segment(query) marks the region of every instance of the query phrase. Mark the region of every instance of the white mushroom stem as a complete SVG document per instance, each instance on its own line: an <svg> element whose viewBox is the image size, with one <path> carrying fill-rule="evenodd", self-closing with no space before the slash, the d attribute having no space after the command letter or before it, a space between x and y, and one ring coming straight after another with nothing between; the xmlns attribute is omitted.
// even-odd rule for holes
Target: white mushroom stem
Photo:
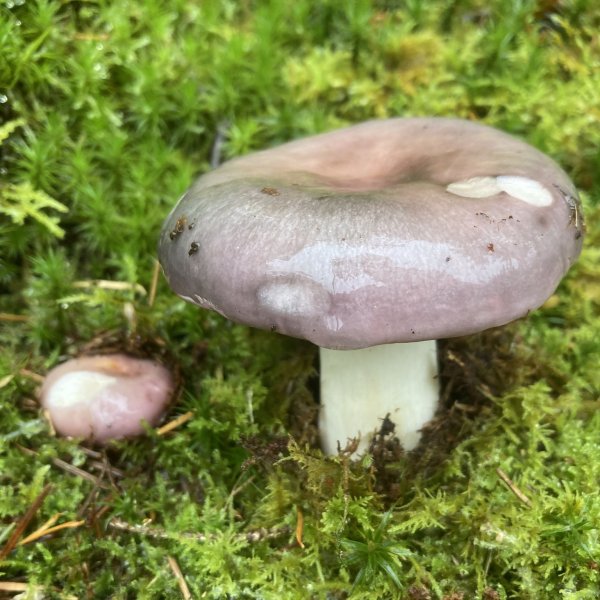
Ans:
<svg viewBox="0 0 600 600"><path fill-rule="evenodd" d="M357 454L364 453L375 433L380 429L386 414L395 425L395 434L405 450L413 450L420 440L422 427L433 418L438 405L439 391L437 354L435 341L418 342L383 345L357 350L338 350L320 349L321 390L321 409L319 422L322 450L327 454L337 454L338 443L343 449L348 439L360 436Z"/></svg>

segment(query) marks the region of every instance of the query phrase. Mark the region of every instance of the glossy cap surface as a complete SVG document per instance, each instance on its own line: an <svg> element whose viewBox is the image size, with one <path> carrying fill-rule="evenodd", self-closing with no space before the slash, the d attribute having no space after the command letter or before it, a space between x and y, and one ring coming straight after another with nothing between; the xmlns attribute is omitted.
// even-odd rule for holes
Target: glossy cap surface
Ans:
<svg viewBox="0 0 600 600"><path fill-rule="evenodd" d="M300 140L230 161L196 180L165 221L159 244L159 259L172 289L187 301L218 312L237 322L309 340L321 347L346 349L465 335L509 322L538 307L550 296L581 250L583 228L576 190L566 174L549 157L516 138L486 126L455 119L417 118L374 121Z"/></svg>

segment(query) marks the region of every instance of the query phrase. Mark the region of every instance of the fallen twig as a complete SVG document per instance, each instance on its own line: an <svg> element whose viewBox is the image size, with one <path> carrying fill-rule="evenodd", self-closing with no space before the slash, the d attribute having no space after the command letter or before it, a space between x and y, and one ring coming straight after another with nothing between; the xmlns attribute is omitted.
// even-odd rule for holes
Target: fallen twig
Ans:
<svg viewBox="0 0 600 600"><path fill-rule="evenodd" d="M192 596L182 573L178 564L174 558L170 556L166 556L170 567L174 574L177 581L183 597L186 600L191 600Z"/></svg>
<svg viewBox="0 0 600 600"><path fill-rule="evenodd" d="M532 504L531 501L516 485L501 468L497 467L496 471L501 480L503 481L515 496L525 505L530 508Z"/></svg>
<svg viewBox="0 0 600 600"><path fill-rule="evenodd" d="M26 322L29 320L29 316L25 315L14 314L8 313L0 313L0 321L13 322Z"/></svg>
<svg viewBox="0 0 600 600"><path fill-rule="evenodd" d="M160 264L157 259L154 262L154 266L150 288L148 296L148 304L151 308L155 300L160 272Z"/></svg>
<svg viewBox="0 0 600 600"><path fill-rule="evenodd" d="M296 540L299 546L304 549L303 537L304 523L304 518L303 513L299 507L297 509L297 523L295 533Z"/></svg>
<svg viewBox="0 0 600 600"><path fill-rule="evenodd" d="M218 539L218 535L212 534L185 532L171 533L159 527L150 526L148 520L142 524L130 524L118 518L113 518L108 523L108 527L118 530L143 535L154 538L161 539L188 539L203 543L213 541ZM245 533L238 534L238 539L253 543L283 536L289 534L289 527L266 529L262 528Z"/></svg>
<svg viewBox="0 0 600 600"><path fill-rule="evenodd" d="M16 593L21 592L28 594L26 598L46 598L45 589L41 586L24 582L10 581L0 582L0 592ZM78 600L77 596L69 595L65 595L61 593L59 597L63 600ZM20 599L23 596L19 595Z"/></svg>
<svg viewBox="0 0 600 600"><path fill-rule="evenodd" d="M145 289L141 284L121 281L107 280L98 279L96 280L82 280L73 282L72 287L82 289L98 288L113 291L133 291L145 296L147 293Z"/></svg>
<svg viewBox="0 0 600 600"><path fill-rule="evenodd" d="M64 470L69 473L87 480L95 485L104 489L111 489L110 485L94 475L59 458L53 458L51 461L53 465ZM18 448L23 452L31 456L37 456L36 452L23 446L18 445Z"/></svg>
<svg viewBox="0 0 600 600"><path fill-rule="evenodd" d="M26 377L34 381L39 384L43 383L44 381L44 377L28 369L22 368L19 372L20 376Z"/></svg>
<svg viewBox="0 0 600 600"><path fill-rule="evenodd" d="M23 582L7 581L3 581L5 582L0 582L0 591L7 592L25 592L29 591L32 587L28 584ZM35 588L38 586L32 586Z"/></svg>

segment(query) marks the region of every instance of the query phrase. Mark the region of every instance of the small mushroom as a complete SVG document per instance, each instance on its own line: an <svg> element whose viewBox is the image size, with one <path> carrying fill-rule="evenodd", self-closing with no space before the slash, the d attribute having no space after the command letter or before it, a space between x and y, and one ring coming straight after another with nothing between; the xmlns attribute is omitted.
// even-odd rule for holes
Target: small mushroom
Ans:
<svg viewBox="0 0 600 600"><path fill-rule="evenodd" d="M230 161L198 179L178 203L164 224L159 245L159 259L172 289L186 300L245 324L309 340L321 347L321 398L320 431L324 451L332 453L349 438L361 434L361 452L388 413L404 449L416 447L422 427L434 416L438 401L436 339L471 334L521 318L546 301L581 251L583 225L572 213L580 214L576 190L566 174L547 156L516 138L486 126L457 119L415 118L374 121L300 140ZM197 224L193 232L170 236L182 214ZM197 252L189 254L190 243L197 243Z"/></svg>
<svg viewBox="0 0 600 600"><path fill-rule="evenodd" d="M84 357L70 360L54 368L47 374L41 390L40 400L49 417L54 428L60 435L81 438L102 444L114 439L136 436L144 432L142 421L152 425L159 420L171 399L174 389L173 377L165 367L151 360L134 358L121 354Z"/></svg>

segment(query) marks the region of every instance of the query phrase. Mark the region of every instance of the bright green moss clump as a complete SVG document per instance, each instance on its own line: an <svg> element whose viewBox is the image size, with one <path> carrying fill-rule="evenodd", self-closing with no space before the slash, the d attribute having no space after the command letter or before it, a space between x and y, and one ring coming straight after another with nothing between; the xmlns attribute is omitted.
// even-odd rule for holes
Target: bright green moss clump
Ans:
<svg viewBox="0 0 600 600"><path fill-rule="evenodd" d="M174 573L177 564L193 598L283 598L592 599L600 597L600 368L600 41L600 14L594 0L392 1L284 0L183 2L6 2L0 6L0 547L0 581L42 590L47 598L180 598L187 594ZM155 243L161 222L184 188L217 157L224 159L305 135L373 117L440 115L476 119L523 137L561 162L582 192L589 227L583 255L545 307L518 324L441 346L446 412L428 429L422 450L410 458L385 443L357 465L342 456L325 460L315 448L315 350L309 344L243 328L181 302L161 279L153 292ZM182 391L167 420L191 412L187 421L169 433L121 443L100 453L52 436L34 401L37 377L65 357L92 349L112 348L156 356L176 367ZM50 520L70 526L22 545L14 545ZM21 534L17 527L42 490L46 495Z"/></svg>

